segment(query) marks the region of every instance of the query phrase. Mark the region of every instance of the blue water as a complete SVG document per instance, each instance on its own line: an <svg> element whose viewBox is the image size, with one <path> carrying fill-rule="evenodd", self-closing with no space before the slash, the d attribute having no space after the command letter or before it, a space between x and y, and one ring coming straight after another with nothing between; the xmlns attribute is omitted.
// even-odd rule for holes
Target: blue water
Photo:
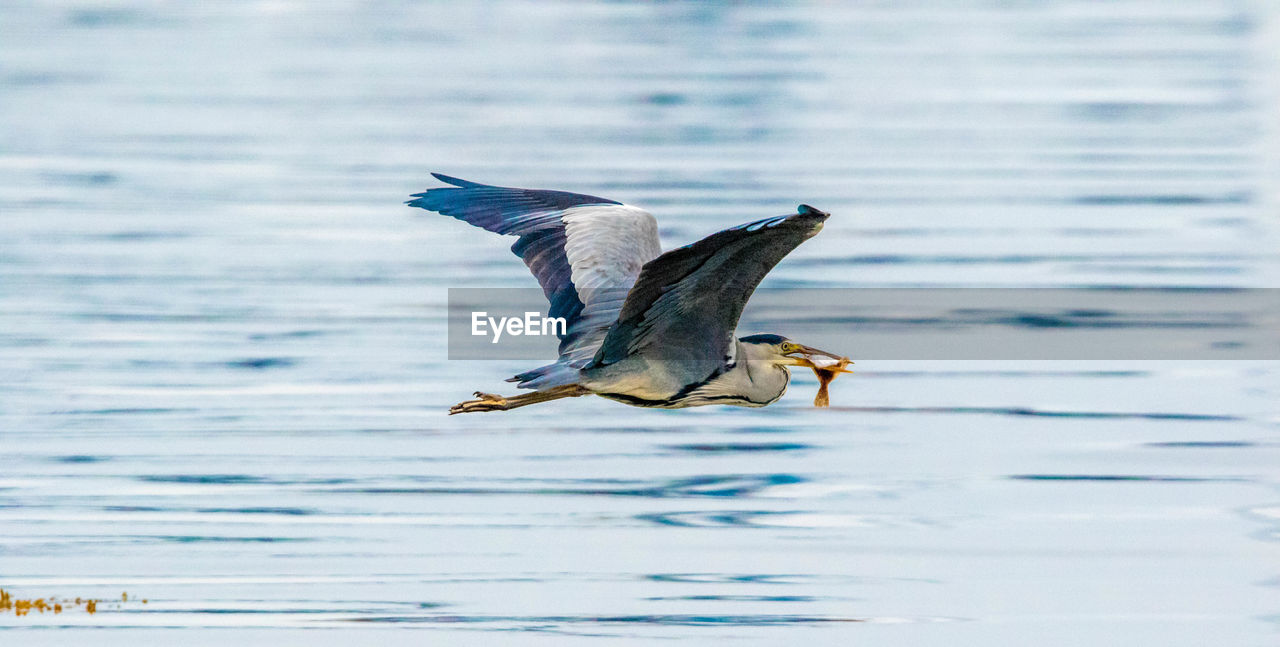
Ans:
<svg viewBox="0 0 1280 647"><path fill-rule="evenodd" d="M530 287L532 280L499 238L400 204L436 171L496 184L566 189L616 198L654 211L667 247L806 203L835 213L824 231L776 268L768 287L1280 286L1276 116L1280 14L1271 2L932 2L773 6L748 4L322 3L279 1L238 3L0 2L0 587L22 596L102 597L98 613L0 614L4 644L459 644L688 643L867 645L1261 645L1275 640L1280 620L1280 384L1276 362L864 361L832 387L832 409L813 410L814 379L800 374L781 403L763 410L640 411L589 397L492 415L445 417L447 407L476 390L497 391L529 361L450 362L445 359L445 287Z"/></svg>

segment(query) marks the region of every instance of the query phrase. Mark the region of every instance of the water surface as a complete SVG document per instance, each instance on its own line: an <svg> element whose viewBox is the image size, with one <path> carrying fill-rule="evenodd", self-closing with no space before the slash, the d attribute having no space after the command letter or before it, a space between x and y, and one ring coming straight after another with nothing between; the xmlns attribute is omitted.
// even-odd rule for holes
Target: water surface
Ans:
<svg viewBox="0 0 1280 647"><path fill-rule="evenodd" d="M24 596L103 597L99 612L0 616L7 643L128 645L153 642L562 644L580 636L605 643L878 644L1265 644L1277 635L1280 521L1280 389L1275 362L865 361L833 387L831 410L811 409L814 379L800 374L783 402L763 410L639 411L588 398L498 415L445 417L448 405L531 365L526 361L446 362L445 287L529 287L533 280L497 237L400 205L437 171L490 183L578 190L645 206L658 215L667 247L807 202L837 215L769 277L768 287L1277 286L1276 11L1267 2L1133 2L852 4L780 7L748 5L293 3L196 4L0 2L0 329L0 586ZM744 327L788 333L786 316L748 313Z"/></svg>

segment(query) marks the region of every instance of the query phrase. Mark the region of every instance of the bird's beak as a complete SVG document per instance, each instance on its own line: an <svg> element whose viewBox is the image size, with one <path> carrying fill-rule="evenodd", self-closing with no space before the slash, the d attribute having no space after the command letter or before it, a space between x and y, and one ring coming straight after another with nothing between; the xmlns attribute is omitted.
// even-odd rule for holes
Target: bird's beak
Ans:
<svg viewBox="0 0 1280 647"><path fill-rule="evenodd" d="M850 363L847 358L836 354L811 347L801 345L798 350L786 354L787 364L817 369L822 369L837 373L853 373L843 367Z"/></svg>

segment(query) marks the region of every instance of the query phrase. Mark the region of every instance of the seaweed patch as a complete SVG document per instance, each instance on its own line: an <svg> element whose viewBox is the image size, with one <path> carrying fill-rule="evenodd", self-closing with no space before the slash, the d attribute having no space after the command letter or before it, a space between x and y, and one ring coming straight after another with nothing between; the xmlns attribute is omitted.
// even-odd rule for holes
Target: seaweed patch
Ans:
<svg viewBox="0 0 1280 647"><path fill-rule="evenodd" d="M54 595L46 597L30 598L17 598L8 590L0 589L0 613L12 612L16 616L25 616L34 611L40 614L48 613L60 614L66 611L81 610L89 614L95 614L101 609L119 609L124 604L129 602L128 592L123 592L119 600L108 600L82 597L68 598ZM138 600L135 595L134 603L148 604L149 599Z"/></svg>

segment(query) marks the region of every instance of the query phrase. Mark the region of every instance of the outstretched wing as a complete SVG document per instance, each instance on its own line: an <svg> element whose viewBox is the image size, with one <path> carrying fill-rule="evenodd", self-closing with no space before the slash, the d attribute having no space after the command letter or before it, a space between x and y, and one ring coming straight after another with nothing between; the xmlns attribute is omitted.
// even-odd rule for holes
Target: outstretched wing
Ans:
<svg viewBox="0 0 1280 647"><path fill-rule="evenodd" d="M624 299L645 264L661 253L656 220L646 211L605 198L568 192L489 186L435 173L431 175L452 187L432 189L416 195L406 204L447 215L499 234L519 236L511 250L524 261L538 281L550 303L549 317L563 317L569 325L560 342L558 363L516 376L522 387L541 388L574 381L576 369L590 361L621 308Z"/></svg>
<svg viewBox="0 0 1280 647"><path fill-rule="evenodd" d="M747 301L762 279L785 255L819 231L829 214L802 204L796 214L761 220L721 231L691 245L669 251L647 264L627 297L616 324L611 329L590 366L605 366L634 355L719 366L729 354L738 322Z"/></svg>

